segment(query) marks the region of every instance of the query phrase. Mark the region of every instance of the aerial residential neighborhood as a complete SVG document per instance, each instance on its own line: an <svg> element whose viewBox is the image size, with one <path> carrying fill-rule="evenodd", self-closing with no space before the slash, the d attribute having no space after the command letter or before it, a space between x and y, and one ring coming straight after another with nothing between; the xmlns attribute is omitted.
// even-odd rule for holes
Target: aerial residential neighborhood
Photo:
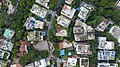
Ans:
<svg viewBox="0 0 120 67"><path fill-rule="evenodd" d="M0 67L120 67L120 0L0 0Z"/></svg>

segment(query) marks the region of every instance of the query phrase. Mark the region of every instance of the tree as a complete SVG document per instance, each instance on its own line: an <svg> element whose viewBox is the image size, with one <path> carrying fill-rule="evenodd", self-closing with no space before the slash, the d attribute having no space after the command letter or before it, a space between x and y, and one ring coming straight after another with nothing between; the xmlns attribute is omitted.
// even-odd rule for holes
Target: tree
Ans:
<svg viewBox="0 0 120 67"><path fill-rule="evenodd" d="M13 56L16 58L17 57L17 53L19 53L19 49L20 43L19 42L15 42L12 52Z"/></svg>
<svg viewBox="0 0 120 67"><path fill-rule="evenodd" d="M54 50L56 51L53 51L53 55L56 57L60 56L59 55L59 51L58 50Z"/></svg>
<svg viewBox="0 0 120 67"><path fill-rule="evenodd" d="M25 56L20 57L19 62L21 64L24 66L32 61L36 60L34 59L36 56L36 51L34 50L32 51L31 52L24 55Z"/></svg>
<svg viewBox="0 0 120 67"><path fill-rule="evenodd" d="M57 4L57 1L59 0L50 0L49 4L49 8L53 10Z"/></svg>
<svg viewBox="0 0 120 67"><path fill-rule="evenodd" d="M45 58L49 56L49 55L48 51L40 51L40 54L38 54L42 57L40 58Z"/></svg>
<svg viewBox="0 0 120 67"><path fill-rule="evenodd" d="M98 6L103 7L106 5L107 5L108 1L109 0L101 0L98 4Z"/></svg>

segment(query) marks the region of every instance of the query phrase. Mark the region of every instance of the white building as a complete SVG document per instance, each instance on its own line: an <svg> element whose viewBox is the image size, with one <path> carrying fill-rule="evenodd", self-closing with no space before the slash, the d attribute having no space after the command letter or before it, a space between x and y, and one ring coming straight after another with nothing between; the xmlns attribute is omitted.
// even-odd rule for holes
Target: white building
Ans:
<svg viewBox="0 0 120 67"><path fill-rule="evenodd" d="M35 2L49 9L49 8L48 4L50 0L35 0Z"/></svg>
<svg viewBox="0 0 120 67"><path fill-rule="evenodd" d="M34 40L35 36L35 35L34 31L30 31L32 32L28 32L27 38L29 42L30 41Z"/></svg>
<svg viewBox="0 0 120 67"><path fill-rule="evenodd" d="M120 0L119 0L116 2L116 6L120 9Z"/></svg>
<svg viewBox="0 0 120 67"><path fill-rule="evenodd" d="M72 4L73 0L65 0L65 3L70 4Z"/></svg>
<svg viewBox="0 0 120 67"><path fill-rule="evenodd" d="M78 17L84 20L86 20L89 14L90 10L84 7L79 8L81 9L78 15Z"/></svg>
<svg viewBox="0 0 120 67"><path fill-rule="evenodd" d="M74 28L73 26L74 39L76 41L80 41L91 40L95 39L95 30L90 26L86 24L78 19L76 19L75 24Z"/></svg>
<svg viewBox="0 0 120 67"><path fill-rule="evenodd" d="M108 38L105 37L98 37L99 45L98 44L98 49L107 49L111 50L114 49L115 43L111 41L109 41L105 40Z"/></svg>
<svg viewBox="0 0 120 67"><path fill-rule="evenodd" d="M13 64L11 65L9 66L11 67L24 67L20 64Z"/></svg>
<svg viewBox="0 0 120 67"><path fill-rule="evenodd" d="M77 62L77 58L68 58L67 64L71 66L76 66Z"/></svg>
<svg viewBox="0 0 120 67"><path fill-rule="evenodd" d="M45 22L37 20L35 20L34 28L36 28L43 29L44 27Z"/></svg>
<svg viewBox="0 0 120 67"><path fill-rule="evenodd" d="M62 15L58 17L57 20L57 24L58 24L64 27L68 28L71 22L72 21L68 18Z"/></svg>
<svg viewBox="0 0 120 67"><path fill-rule="evenodd" d="M34 27L35 22L35 18L33 17L28 17L24 25L26 28L27 29L33 29Z"/></svg>
<svg viewBox="0 0 120 67"><path fill-rule="evenodd" d="M107 28L111 21L107 20L108 19L103 18L103 21L97 26L96 30L98 31L105 32L103 31Z"/></svg>
<svg viewBox="0 0 120 67"><path fill-rule="evenodd" d="M90 45L87 44L89 43L84 42L78 43L76 41L74 45L76 46L76 50L77 54L92 54L92 51L90 51Z"/></svg>
<svg viewBox="0 0 120 67"><path fill-rule="evenodd" d="M63 48L67 48L72 47L72 43L65 41L63 41Z"/></svg>
<svg viewBox="0 0 120 67"><path fill-rule="evenodd" d="M45 17L47 13L47 9L46 9L35 4L32 6L32 9L30 11L34 14L38 15L40 17L45 18Z"/></svg>
<svg viewBox="0 0 120 67"><path fill-rule="evenodd" d="M90 4L86 4L85 2L82 2L79 10L81 11L79 12L78 16L81 20L86 21L86 20L88 17L90 13L94 8L95 7L88 5Z"/></svg>
<svg viewBox="0 0 120 67"><path fill-rule="evenodd" d="M57 32L55 36L58 36L67 37L67 31L65 30L61 30Z"/></svg>
<svg viewBox="0 0 120 67"><path fill-rule="evenodd" d="M89 67L89 58L80 58L80 67Z"/></svg>
<svg viewBox="0 0 120 67"><path fill-rule="evenodd" d="M0 49L0 59L4 59L8 60L10 56L10 52L6 51L2 49Z"/></svg>
<svg viewBox="0 0 120 67"><path fill-rule="evenodd" d="M65 4L63 7L62 12L61 10L61 14L71 19L72 19L76 11L76 9L72 8L69 6Z"/></svg>
<svg viewBox="0 0 120 67"><path fill-rule="evenodd" d="M103 50L105 51L100 50L99 52L98 50L98 60L115 60L115 51L111 51Z"/></svg>
<svg viewBox="0 0 120 67"><path fill-rule="evenodd" d="M120 42L120 27L116 26L113 26L110 30L109 32L114 38L118 39L119 44Z"/></svg>
<svg viewBox="0 0 120 67"><path fill-rule="evenodd" d="M34 64L35 63L31 63L25 66L26 67L35 67Z"/></svg>
<svg viewBox="0 0 120 67"><path fill-rule="evenodd" d="M99 63L98 62L97 67L118 67L118 64L114 63L106 63L102 62L104 63Z"/></svg>
<svg viewBox="0 0 120 67"><path fill-rule="evenodd" d="M0 39L0 48L8 51L12 51L12 49L14 45L10 42L6 40L2 39Z"/></svg>
<svg viewBox="0 0 120 67"><path fill-rule="evenodd" d="M14 10L15 12L15 8L11 3L8 5L8 9L7 13L9 14L13 14Z"/></svg>
<svg viewBox="0 0 120 67"><path fill-rule="evenodd" d="M26 67L46 67L47 65L45 59L41 59L40 61L36 61L33 63L31 63L25 66Z"/></svg>

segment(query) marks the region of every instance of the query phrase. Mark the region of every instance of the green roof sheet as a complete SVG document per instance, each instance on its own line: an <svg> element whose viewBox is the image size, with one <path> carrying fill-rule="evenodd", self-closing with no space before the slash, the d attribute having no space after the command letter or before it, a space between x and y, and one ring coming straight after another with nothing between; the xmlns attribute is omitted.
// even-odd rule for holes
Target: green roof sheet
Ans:
<svg viewBox="0 0 120 67"><path fill-rule="evenodd" d="M11 30L7 29L6 29L3 35L5 37L9 39L10 39L14 36L15 32Z"/></svg>

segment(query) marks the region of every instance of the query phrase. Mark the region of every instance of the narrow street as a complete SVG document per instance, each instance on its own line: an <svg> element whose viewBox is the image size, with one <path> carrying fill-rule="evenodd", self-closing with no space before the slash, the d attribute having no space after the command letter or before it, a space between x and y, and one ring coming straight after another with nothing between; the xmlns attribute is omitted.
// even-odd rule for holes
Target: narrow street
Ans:
<svg viewBox="0 0 120 67"><path fill-rule="evenodd" d="M56 12L51 10L50 9L49 14L51 14L52 15L50 21L48 25L47 38L49 35L49 31L52 27L52 21L56 15ZM48 37L47 40L49 40Z"/></svg>

